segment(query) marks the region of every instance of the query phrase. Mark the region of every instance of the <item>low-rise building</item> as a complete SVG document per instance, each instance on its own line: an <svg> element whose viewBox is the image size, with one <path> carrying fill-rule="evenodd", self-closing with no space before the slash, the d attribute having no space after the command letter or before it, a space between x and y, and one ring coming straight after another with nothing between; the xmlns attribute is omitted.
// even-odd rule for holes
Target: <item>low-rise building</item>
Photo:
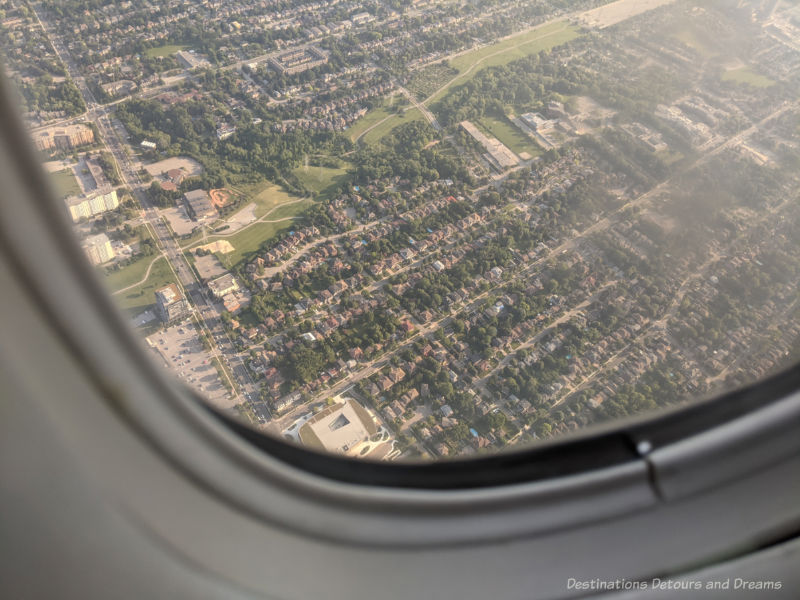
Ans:
<svg viewBox="0 0 800 600"><path fill-rule="evenodd" d="M189 216L196 221L212 220L217 217L217 212L206 191L201 189L197 189L184 193L184 199Z"/></svg>
<svg viewBox="0 0 800 600"><path fill-rule="evenodd" d="M519 159L516 154L501 142L493 137L487 136L469 121L462 121L460 125L472 138L487 151L483 156L492 167L501 172L507 168L519 165Z"/></svg>
<svg viewBox="0 0 800 600"><path fill-rule="evenodd" d="M239 286L234 276L230 272L208 281L208 289L215 298L220 299L229 294L238 290Z"/></svg>

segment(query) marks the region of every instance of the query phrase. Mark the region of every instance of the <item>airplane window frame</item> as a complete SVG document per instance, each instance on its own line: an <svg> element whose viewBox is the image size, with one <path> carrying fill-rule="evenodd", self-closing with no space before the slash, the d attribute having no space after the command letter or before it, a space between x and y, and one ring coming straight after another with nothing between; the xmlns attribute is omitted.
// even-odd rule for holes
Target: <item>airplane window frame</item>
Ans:
<svg viewBox="0 0 800 600"><path fill-rule="evenodd" d="M20 287L60 345L70 350L84 377L92 383L107 412L198 486L244 511L289 529L350 544L434 547L513 539L615 517L693 495L799 455L800 443L793 434L800 419L800 370L796 367L773 378L706 402L576 435L533 447L481 458L425 464L379 464L318 453L269 438L255 438L252 431L205 407L147 358L75 243L65 215L57 206L19 118L4 78L0 78L0 116L4 121L0 159L6 171L5 201L0 206L0 245ZM332 513L359 526L320 532L319 522ZM318 521L293 512L290 500L318 513ZM735 464L718 465L730 448L738 448ZM266 506L270 494L281 495L283 504ZM431 528L431 521L448 515L448 521Z"/></svg>

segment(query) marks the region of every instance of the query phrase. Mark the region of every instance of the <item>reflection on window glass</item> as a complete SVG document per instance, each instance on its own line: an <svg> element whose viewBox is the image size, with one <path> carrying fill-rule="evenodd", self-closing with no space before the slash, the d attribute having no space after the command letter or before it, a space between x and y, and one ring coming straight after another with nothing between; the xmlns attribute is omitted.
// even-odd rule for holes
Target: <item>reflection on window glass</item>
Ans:
<svg viewBox="0 0 800 600"><path fill-rule="evenodd" d="M216 406L273 435L317 449L376 459L428 459L481 454L557 436L591 425L689 402L754 381L798 359L799 185L800 6L789 0L584 0L478 1L378 0L361 4L291 0L278 10L272 3L51 0L0 0L0 38L6 72L17 85L22 111L51 178L60 209L65 207L88 258L153 357Z"/></svg>

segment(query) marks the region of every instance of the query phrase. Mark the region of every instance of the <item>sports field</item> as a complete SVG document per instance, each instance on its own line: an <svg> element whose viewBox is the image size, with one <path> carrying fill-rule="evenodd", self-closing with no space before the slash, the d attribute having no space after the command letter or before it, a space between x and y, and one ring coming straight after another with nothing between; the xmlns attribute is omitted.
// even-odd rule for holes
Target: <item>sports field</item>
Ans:
<svg viewBox="0 0 800 600"><path fill-rule="evenodd" d="M275 236L278 232L293 226L293 217L313 203L307 199L300 201L296 198L292 198L294 202L285 206L276 206L264 220L250 224L235 234L226 236L224 231L217 235L209 235L206 241L211 242L219 239L223 239L229 242L234 248L233 252L218 255L219 259L226 268L232 267L256 251L266 242Z"/></svg>
<svg viewBox="0 0 800 600"><path fill-rule="evenodd" d="M267 223L261 222L253 224L244 230L226 239L234 246L234 251L228 254L219 255L221 262L227 267L231 267L239 263L243 258L259 249L263 243L275 236L278 232L291 226L292 221L285 221L278 223Z"/></svg>
<svg viewBox="0 0 800 600"><path fill-rule="evenodd" d="M163 45L145 50L145 55L151 58L161 57L165 57L187 48L187 46L183 45Z"/></svg>
<svg viewBox="0 0 800 600"><path fill-rule="evenodd" d="M526 135L511 123L505 116L499 117L495 115L487 115L480 118L478 125L488 133L496 138L518 155L526 153L532 157L538 156L542 153L541 149Z"/></svg>

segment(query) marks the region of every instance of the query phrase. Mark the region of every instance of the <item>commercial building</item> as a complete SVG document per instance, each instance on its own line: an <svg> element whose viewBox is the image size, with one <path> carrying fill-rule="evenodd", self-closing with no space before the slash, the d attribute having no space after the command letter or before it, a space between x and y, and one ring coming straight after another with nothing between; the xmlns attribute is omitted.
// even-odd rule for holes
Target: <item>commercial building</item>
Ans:
<svg viewBox="0 0 800 600"><path fill-rule="evenodd" d="M201 189L185 192L184 199L189 216L196 221L210 220L216 218L217 212L206 191Z"/></svg>
<svg viewBox="0 0 800 600"><path fill-rule="evenodd" d="M552 129L559 122L555 119L547 119L539 113L533 113L529 112L521 115L520 118L532 131L536 131Z"/></svg>
<svg viewBox="0 0 800 600"><path fill-rule="evenodd" d="M37 150L68 150L83 145L94 143L94 132L90 127L80 124L48 129L33 134L34 143Z"/></svg>
<svg viewBox="0 0 800 600"><path fill-rule="evenodd" d="M66 198L65 202L73 222L77 222L82 218L88 218L114 209L119 206L118 196L116 190L112 189L98 192L88 197L79 197L75 196Z"/></svg>
<svg viewBox="0 0 800 600"><path fill-rule="evenodd" d="M230 293L238 290L239 286L234 276L230 273L227 273L210 281L207 283L209 290L215 298L220 299Z"/></svg>
<svg viewBox="0 0 800 600"><path fill-rule="evenodd" d="M104 232L99 234L90 236L83 242L82 246L88 258L92 265L98 265L112 260L115 256L115 254L109 239Z"/></svg>
<svg viewBox="0 0 800 600"><path fill-rule="evenodd" d="M179 51L175 53L176 58L185 68L190 70L195 68L208 66L210 64L206 58L201 55L199 55L192 51Z"/></svg>
<svg viewBox="0 0 800 600"><path fill-rule="evenodd" d="M302 443L307 446L320 450L351 455L359 455L361 451L369 442L371 437L377 433L377 426L374 420L364 408L356 400L345 398L340 401L326 408L307 421L299 430L299 436Z"/></svg>
<svg viewBox="0 0 800 600"><path fill-rule="evenodd" d="M102 84L101 87L106 93L113 97L120 96L125 96L134 92L138 86L133 80L118 80L110 83Z"/></svg>
<svg viewBox="0 0 800 600"><path fill-rule="evenodd" d="M80 158L77 166L72 169L77 179L84 194L89 194L101 191L107 194L111 189L111 185L106 176L100 163L97 156L93 157L88 154Z"/></svg>
<svg viewBox="0 0 800 600"><path fill-rule="evenodd" d="M166 286L155 291L156 303L156 311L160 319L166 323L176 320L189 315L190 309L188 302L179 289L177 285L173 283Z"/></svg>
<svg viewBox="0 0 800 600"><path fill-rule="evenodd" d="M486 161L496 170L501 171L519 164L519 158L507 147L494 137L487 136L479 130L470 121L464 121L459 124L472 138L487 151L483 156Z"/></svg>

